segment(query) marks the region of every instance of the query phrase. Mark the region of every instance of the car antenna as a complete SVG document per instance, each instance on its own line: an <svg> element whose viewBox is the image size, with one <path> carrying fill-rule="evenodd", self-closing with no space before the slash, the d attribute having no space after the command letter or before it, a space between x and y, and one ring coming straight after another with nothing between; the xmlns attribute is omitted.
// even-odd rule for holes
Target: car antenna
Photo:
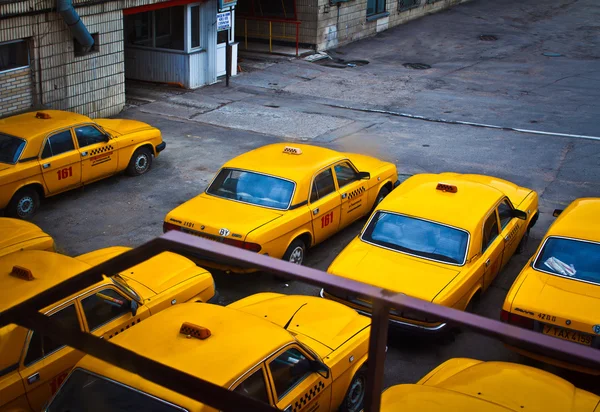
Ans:
<svg viewBox="0 0 600 412"><path fill-rule="evenodd" d="M283 328L287 330L287 329L295 315L296 315L303 306L307 305L308 302L306 302L297 309L290 318Z"/></svg>

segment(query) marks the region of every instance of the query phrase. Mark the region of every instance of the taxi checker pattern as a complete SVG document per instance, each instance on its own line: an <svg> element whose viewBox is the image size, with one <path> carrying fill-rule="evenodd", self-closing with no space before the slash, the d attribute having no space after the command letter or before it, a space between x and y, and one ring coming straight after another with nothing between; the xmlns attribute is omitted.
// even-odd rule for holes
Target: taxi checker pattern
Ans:
<svg viewBox="0 0 600 412"><path fill-rule="evenodd" d="M292 411L295 412L300 411L315 397L319 394L319 392L325 388L325 384L321 381L320 381L312 387L309 391L305 393L302 397L295 401L294 406Z"/></svg>
<svg viewBox="0 0 600 412"><path fill-rule="evenodd" d="M348 193L349 200L350 199L351 199L360 195L366 191L366 188L364 187L360 187Z"/></svg>
<svg viewBox="0 0 600 412"><path fill-rule="evenodd" d="M106 145L92 150L90 152L90 156L92 156L100 154L114 150L112 145Z"/></svg>

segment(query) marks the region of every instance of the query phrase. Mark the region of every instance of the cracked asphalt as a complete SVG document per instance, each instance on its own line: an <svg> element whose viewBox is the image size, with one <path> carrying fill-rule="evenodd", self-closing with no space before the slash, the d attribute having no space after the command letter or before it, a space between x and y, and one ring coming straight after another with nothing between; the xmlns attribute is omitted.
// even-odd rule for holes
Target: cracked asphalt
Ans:
<svg viewBox="0 0 600 412"><path fill-rule="evenodd" d="M47 200L33 221L53 236L64 253L74 255L113 245L137 246L161 234L165 213L203 190L211 177L226 160L258 146L283 140L313 143L339 150L366 153L395 163L402 174L451 171L494 175L536 190L540 196L540 218L532 233L526 253L513 258L484 296L478 313L497 319L506 292L551 223L553 209L566 207L575 198L600 195L600 142L592 138L600 136L600 5L594 0L552 0L508 1L476 0L387 31L330 52L335 61L368 60L369 65L341 68L294 59L243 55L243 74L231 80L230 89L221 83L193 91L128 83L128 98L133 104L119 116L148 122L161 129L167 146L148 174L138 178L117 176ZM454 356L527 363L556 373L583 388L600 394L600 380L535 362L512 353L495 340L466 331L447 341L427 341L392 335L385 369L385 385L414 382L440 363ZM298 282L284 283L265 274L233 275L213 273L224 304L256 292L269 291L317 295L318 289ZM362 227L361 220L310 251L306 264L323 270ZM534 129L549 135L453 124L458 120L510 128ZM431 65L429 70L410 70L401 64L414 61ZM429 121L397 116L394 112L423 116ZM479 41L480 34L493 34L497 41ZM565 137L551 133L582 135L590 138ZM561 54L550 58L543 53Z"/></svg>

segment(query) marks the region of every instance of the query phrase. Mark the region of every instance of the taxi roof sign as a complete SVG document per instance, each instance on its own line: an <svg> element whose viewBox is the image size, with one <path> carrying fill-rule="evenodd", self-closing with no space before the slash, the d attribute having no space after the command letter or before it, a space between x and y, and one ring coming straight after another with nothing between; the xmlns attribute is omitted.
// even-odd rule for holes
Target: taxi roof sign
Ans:
<svg viewBox="0 0 600 412"><path fill-rule="evenodd" d="M283 153L298 155L302 154L302 150L299 148L289 146L285 146L283 150Z"/></svg>
<svg viewBox="0 0 600 412"><path fill-rule="evenodd" d="M51 118L50 114L42 112L37 112L35 117L39 119L51 119Z"/></svg>
<svg viewBox="0 0 600 412"><path fill-rule="evenodd" d="M211 336L211 331L207 328L193 324L188 322L184 322L180 329L180 333L186 335L187 338L192 338L192 337L203 340Z"/></svg>
<svg viewBox="0 0 600 412"><path fill-rule="evenodd" d="M24 280L30 281L34 280L34 277L30 269L21 266L15 265L14 265L11 272L10 271L10 275L18 278Z"/></svg>
<svg viewBox="0 0 600 412"><path fill-rule="evenodd" d="M458 189L456 185L445 184L443 183L438 183L436 187L436 190L439 190L443 192L453 193L457 193Z"/></svg>

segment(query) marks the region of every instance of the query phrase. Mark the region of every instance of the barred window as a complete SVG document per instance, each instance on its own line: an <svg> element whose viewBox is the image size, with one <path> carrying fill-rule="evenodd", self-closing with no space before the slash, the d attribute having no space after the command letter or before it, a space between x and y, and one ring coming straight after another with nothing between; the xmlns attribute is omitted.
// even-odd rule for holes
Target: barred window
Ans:
<svg viewBox="0 0 600 412"><path fill-rule="evenodd" d="M420 0L399 0L398 5L398 10L401 11L405 11L414 8L418 7L420 4Z"/></svg>

